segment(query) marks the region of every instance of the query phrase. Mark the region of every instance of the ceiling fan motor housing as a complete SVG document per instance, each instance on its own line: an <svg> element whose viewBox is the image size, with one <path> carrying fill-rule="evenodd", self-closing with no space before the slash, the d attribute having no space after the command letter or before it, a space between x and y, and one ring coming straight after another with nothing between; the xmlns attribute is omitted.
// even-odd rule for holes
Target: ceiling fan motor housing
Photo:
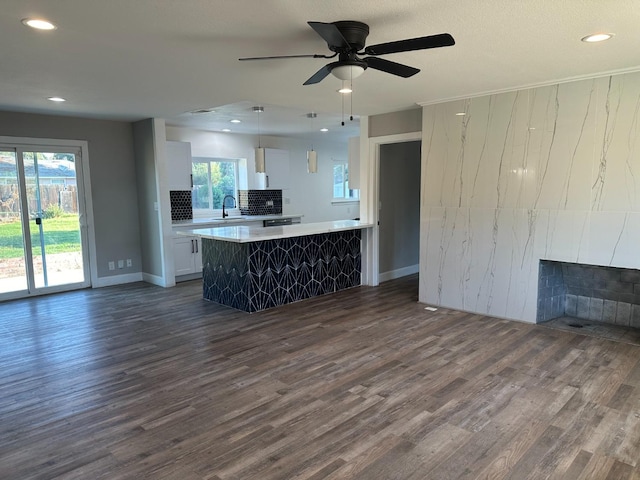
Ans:
<svg viewBox="0 0 640 480"><path fill-rule="evenodd" d="M332 51L340 53L355 53L363 49L366 43L366 39L369 33L369 26L364 23L356 21L335 21L337 22L332 22L338 29L344 38L348 43L350 47L344 48L340 46L329 45L329 47Z"/></svg>

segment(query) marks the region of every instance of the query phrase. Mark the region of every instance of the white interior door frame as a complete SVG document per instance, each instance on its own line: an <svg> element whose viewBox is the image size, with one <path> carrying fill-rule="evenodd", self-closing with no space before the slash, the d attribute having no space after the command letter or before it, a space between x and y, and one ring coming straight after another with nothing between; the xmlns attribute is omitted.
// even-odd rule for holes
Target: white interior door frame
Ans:
<svg viewBox="0 0 640 480"><path fill-rule="evenodd" d="M380 181L379 177L380 165L380 145L418 141L422 141L422 132L405 133L369 138L364 150L361 142L361 157L367 159L363 169L367 173L360 178L366 179L366 182L362 182L363 190L361 197L361 214L364 220L374 225L374 227L364 230L363 253L363 274L362 283L366 285L375 286L379 285L379 218L380 202L379 197Z"/></svg>

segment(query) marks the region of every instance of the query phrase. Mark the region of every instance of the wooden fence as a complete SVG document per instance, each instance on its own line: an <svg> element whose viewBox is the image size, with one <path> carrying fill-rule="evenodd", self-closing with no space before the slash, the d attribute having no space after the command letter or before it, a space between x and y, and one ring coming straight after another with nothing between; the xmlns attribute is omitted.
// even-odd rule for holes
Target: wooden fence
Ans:
<svg viewBox="0 0 640 480"><path fill-rule="evenodd" d="M40 185L40 191L41 207L42 211L46 211L50 206L59 206L63 212L70 213L78 213L77 196L77 186L51 185ZM17 184L2 184L0 187L0 220L14 219L19 216L20 208L19 192ZM33 213L37 211L35 192L33 186L28 186L29 211Z"/></svg>

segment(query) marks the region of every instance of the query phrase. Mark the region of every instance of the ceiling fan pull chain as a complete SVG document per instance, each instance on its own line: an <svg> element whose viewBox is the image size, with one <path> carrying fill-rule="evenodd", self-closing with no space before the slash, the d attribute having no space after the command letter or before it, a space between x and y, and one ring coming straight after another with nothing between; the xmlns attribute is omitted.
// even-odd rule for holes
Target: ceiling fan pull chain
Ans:
<svg viewBox="0 0 640 480"><path fill-rule="evenodd" d="M350 96L350 121L353 121L353 85L352 80L353 82L352 78L350 84L351 93L349 94Z"/></svg>

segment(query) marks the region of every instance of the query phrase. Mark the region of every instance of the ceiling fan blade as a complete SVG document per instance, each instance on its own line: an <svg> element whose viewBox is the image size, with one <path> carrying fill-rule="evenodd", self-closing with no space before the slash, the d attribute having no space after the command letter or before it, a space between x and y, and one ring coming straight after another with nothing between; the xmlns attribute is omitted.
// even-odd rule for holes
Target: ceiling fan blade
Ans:
<svg viewBox="0 0 640 480"><path fill-rule="evenodd" d="M307 80L303 85L309 85L318 83L330 74L331 70L329 66L330 65L325 65Z"/></svg>
<svg viewBox="0 0 640 480"><path fill-rule="evenodd" d="M275 56L255 57L251 57L239 58L239 61L268 60L274 59L295 58L332 58L332 56L329 56L317 54L304 54L300 55L289 55Z"/></svg>
<svg viewBox="0 0 640 480"><path fill-rule="evenodd" d="M327 43L330 49L339 48L348 48L349 44L335 24L331 23L317 22L309 21L308 23Z"/></svg>
<svg viewBox="0 0 640 480"><path fill-rule="evenodd" d="M450 46L455 44L454 38L448 33L434 35L397 41L379 44L366 47L364 53L368 55L381 55L402 52Z"/></svg>
<svg viewBox="0 0 640 480"><path fill-rule="evenodd" d="M395 75L405 78L411 77L421 71L419 69L384 59L375 57L367 57L362 60L371 68Z"/></svg>

